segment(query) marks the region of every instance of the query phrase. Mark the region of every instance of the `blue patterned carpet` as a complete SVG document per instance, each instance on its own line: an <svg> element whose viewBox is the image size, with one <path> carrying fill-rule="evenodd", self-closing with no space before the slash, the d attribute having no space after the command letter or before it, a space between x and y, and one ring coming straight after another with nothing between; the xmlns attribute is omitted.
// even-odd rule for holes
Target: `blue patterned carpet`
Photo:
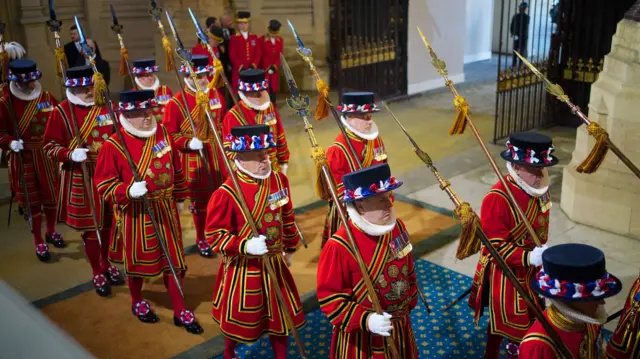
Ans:
<svg viewBox="0 0 640 359"><path fill-rule="evenodd" d="M442 308L448 304L471 285L471 278L418 258L416 265L418 280L433 312L429 314L421 301L411 314L411 320L420 352L420 359L443 358L454 359L481 358L484 352L488 315L483 316L480 326L476 328L473 322L473 314L467 305L466 298L447 312L443 312ZM306 315L307 325L302 329L301 334L309 359L323 359L329 357L332 329L331 325L321 311L318 309ZM242 345L237 347L237 352L240 358L249 359L273 359L270 343L266 337L264 339L251 345ZM297 357L297 350L292 337L290 335L289 356L293 358ZM506 358L506 352L500 356Z"/></svg>

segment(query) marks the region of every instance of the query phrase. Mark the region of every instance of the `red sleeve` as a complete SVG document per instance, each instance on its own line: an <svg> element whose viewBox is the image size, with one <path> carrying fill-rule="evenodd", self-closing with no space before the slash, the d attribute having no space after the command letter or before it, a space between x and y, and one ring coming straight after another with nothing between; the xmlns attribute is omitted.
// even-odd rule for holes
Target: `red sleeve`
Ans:
<svg viewBox="0 0 640 359"><path fill-rule="evenodd" d="M251 58L251 63L255 68L259 68L259 66L261 61L262 53L262 47L260 43L257 35L255 36L256 42L256 46L254 46L255 51L254 52L252 60Z"/></svg>
<svg viewBox="0 0 640 359"><path fill-rule="evenodd" d="M416 273L415 268L415 263L414 258L412 253L409 253L408 258L408 272L409 282L410 294L411 300L409 306L410 310L414 309L417 305L418 301L418 286Z"/></svg>
<svg viewBox="0 0 640 359"><path fill-rule="evenodd" d="M218 252L226 256L233 256L246 253L246 240L236 235L236 231L238 226L235 222L236 216L233 215L237 206L226 186L217 189L210 198L207 209L207 214L205 230L205 236L208 243L214 252Z"/></svg>
<svg viewBox="0 0 640 359"><path fill-rule="evenodd" d="M5 95L0 102L0 148L4 151L9 150L9 146L11 142L16 138L13 137L14 131L11 116L6 103L7 97L6 92Z"/></svg>
<svg viewBox="0 0 640 359"><path fill-rule="evenodd" d="M165 110L163 116L162 123L165 127L172 138L174 142L175 148L179 151L186 152L191 151L187 148L190 137L184 136L180 128L183 121L188 120L184 118L183 114L177 102L183 100L176 97L173 97L165 106ZM180 103L181 106L184 103Z"/></svg>
<svg viewBox="0 0 640 359"><path fill-rule="evenodd" d="M276 149L277 147L276 156L279 164L287 164L289 160L290 156L287 143L284 128L281 119L277 110L276 109L274 104L272 104L273 112L274 110L277 119L276 126L277 135L276 142Z"/></svg>
<svg viewBox="0 0 640 359"><path fill-rule="evenodd" d="M235 160L235 153L228 151L231 147L231 142L229 139L230 134L233 127L240 126L240 124L235 116L232 111L228 111L223 119L222 128L222 134L223 146L225 149L225 153L232 161ZM235 106L236 110L240 110L240 107L236 107Z"/></svg>
<svg viewBox="0 0 640 359"><path fill-rule="evenodd" d="M278 37L279 41L276 41L277 50L276 54L276 58L273 60L273 64L277 70L280 68L281 64L281 58L280 54L283 53L283 49L284 43L283 39L280 37Z"/></svg>
<svg viewBox="0 0 640 359"><path fill-rule="evenodd" d="M68 147L70 141L68 132L67 131L67 126L60 112L60 106L56 106L47 121L45 132L43 138L43 151L53 160L59 162L67 162L71 161L71 151Z"/></svg>
<svg viewBox="0 0 640 359"><path fill-rule="evenodd" d="M172 149L172 163L174 170L174 196L177 201L184 201L188 196L188 186L184 170L182 166L182 162L178 152L173 150L175 143L171 136L166 136L169 140L170 145Z"/></svg>
<svg viewBox="0 0 640 359"><path fill-rule="evenodd" d="M518 359L555 359L559 357L559 353L557 353L553 346L549 343L538 339L530 338L526 338L521 344L519 348L519 352Z"/></svg>
<svg viewBox="0 0 640 359"><path fill-rule="evenodd" d="M287 189L289 194L289 202L283 206L281 210L282 211L283 229L283 244L285 252L295 252L295 251L300 240L300 235L295 224L295 218L291 191L287 177L281 173L278 174L283 184Z"/></svg>
<svg viewBox="0 0 640 359"><path fill-rule="evenodd" d="M323 248L320 255L317 272L317 296L321 309L335 328L343 332L366 331L368 317L374 313L367 308L353 301L353 291L354 283L352 283L351 272L358 271L352 255L346 249L336 242L330 239Z"/></svg>
<svg viewBox="0 0 640 359"><path fill-rule="evenodd" d="M327 156L327 160L331 173L336 184L336 188L338 193L339 198L342 198L344 191L344 186L342 182L342 176L348 173L350 168L344 153L338 146L333 145L329 146L326 154Z"/></svg>
<svg viewBox="0 0 640 359"><path fill-rule="evenodd" d="M124 184L122 173L124 169L122 160L126 161L121 153L111 141L115 141L113 137L104 142L99 153L96 165L95 173L93 179L99 195L109 202L123 207L129 204L133 199L129 194L129 189L131 184Z"/></svg>
<svg viewBox="0 0 640 359"><path fill-rule="evenodd" d="M242 47L240 41L239 43L240 37L237 35L233 35L229 41L229 59L233 68L236 69L241 68L243 63L242 58Z"/></svg>
<svg viewBox="0 0 640 359"><path fill-rule="evenodd" d="M499 194L495 193L489 193L484 199L482 203L480 216L482 228L491 243L505 260L508 266L516 268L521 267L525 268L529 266L529 251L517 246L509 240L510 230L514 227L512 214L506 199Z"/></svg>

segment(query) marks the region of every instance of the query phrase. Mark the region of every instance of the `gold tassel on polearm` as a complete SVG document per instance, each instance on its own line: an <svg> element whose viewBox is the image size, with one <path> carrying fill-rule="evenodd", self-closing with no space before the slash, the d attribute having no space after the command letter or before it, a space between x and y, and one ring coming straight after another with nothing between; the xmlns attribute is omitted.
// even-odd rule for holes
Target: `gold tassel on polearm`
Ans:
<svg viewBox="0 0 640 359"><path fill-rule="evenodd" d="M59 78L63 78L64 73L63 75L60 65L62 63L65 69L68 68L68 61L64 52L64 48L60 47L59 47L55 49L56 69L56 74Z"/></svg>
<svg viewBox="0 0 640 359"><path fill-rule="evenodd" d="M165 36L163 36L161 40L165 55L166 71L172 71L174 66L173 61L173 51L171 43L169 39Z"/></svg>
<svg viewBox="0 0 640 359"><path fill-rule="evenodd" d="M209 88L220 88L224 86L224 82L222 77L221 74L223 73L224 69L222 64L220 60L216 57L213 62L213 66L215 70L213 78L209 85Z"/></svg>
<svg viewBox="0 0 640 359"><path fill-rule="evenodd" d="M457 110L457 116L455 121L452 127L449 131L449 135L456 135L463 134L466 127L467 121L467 117L469 113L470 108L464 97L457 95L454 99L453 105Z"/></svg>
<svg viewBox="0 0 640 359"><path fill-rule="evenodd" d="M456 258L461 260L476 254L481 249L481 241L478 235L477 230L480 225L479 219L468 202L464 202L455 208L454 212L461 222L462 230L456 253Z"/></svg>
<svg viewBox="0 0 640 359"><path fill-rule="evenodd" d="M321 120L327 117L329 113L329 105L328 101L329 91L329 87L327 83L318 77L316 83L316 87L319 94L318 96L318 100L314 116L315 120Z"/></svg>
<svg viewBox="0 0 640 359"><path fill-rule="evenodd" d="M125 46L120 49L120 59L119 72L120 76L125 76L129 75L128 64L128 57L129 59L128 51Z"/></svg>
<svg viewBox="0 0 640 359"><path fill-rule="evenodd" d="M108 93L108 87L104 79L103 75L99 72L95 72L92 77L93 81L93 97L96 105L100 106L104 106L106 103L103 96L103 93L106 92Z"/></svg>
<svg viewBox="0 0 640 359"><path fill-rule="evenodd" d="M316 147L312 147L312 157L316 166L316 192L317 196L323 200L328 200L332 197L329 189L329 185L326 181L322 171L323 166L328 166L326 156L324 150L320 146Z"/></svg>
<svg viewBox="0 0 640 359"><path fill-rule="evenodd" d="M604 129L595 122L591 122L587 127L588 133L596 139L596 142L590 153L576 169L577 173L584 173L588 174L595 173L604 160L608 151L609 136L605 129Z"/></svg>

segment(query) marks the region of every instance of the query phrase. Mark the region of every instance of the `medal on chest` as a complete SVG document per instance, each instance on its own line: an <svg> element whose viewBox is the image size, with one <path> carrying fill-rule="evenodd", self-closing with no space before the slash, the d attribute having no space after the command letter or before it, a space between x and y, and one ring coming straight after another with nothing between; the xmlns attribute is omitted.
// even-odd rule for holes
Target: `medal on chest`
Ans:
<svg viewBox="0 0 640 359"><path fill-rule="evenodd" d="M222 108L220 100L218 98L214 98L209 100L209 106L210 110L214 110Z"/></svg>
<svg viewBox="0 0 640 359"><path fill-rule="evenodd" d="M171 183L171 176L170 172L171 168L171 163L169 162L164 163L159 159L154 159L152 162L153 170L152 168L148 168L146 173L149 178L152 179L154 184L159 187L165 187Z"/></svg>
<svg viewBox="0 0 640 359"><path fill-rule="evenodd" d="M412 245L407 231L403 231L399 236L392 239L389 243L389 247L394 259L399 259L403 258L409 254L412 250Z"/></svg>
<svg viewBox="0 0 640 359"><path fill-rule="evenodd" d="M552 206L552 204L549 192L547 191L546 193L538 198L540 202L540 208L543 213L546 213Z"/></svg>
<svg viewBox="0 0 640 359"><path fill-rule="evenodd" d="M39 112L49 112L53 110L53 107L51 103L46 101L44 101L37 104L38 113Z"/></svg>
<svg viewBox="0 0 640 359"><path fill-rule="evenodd" d="M275 210L283 206L289 202L288 191L287 187L283 189L278 191L268 196L268 200L269 206L271 210Z"/></svg>
<svg viewBox="0 0 640 359"><path fill-rule="evenodd" d="M260 112L256 117L256 123L260 123L260 120L262 120L262 123L266 125L271 126L275 125L277 121L275 114L276 113L270 112L267 113L263 115Z"/></svg>
<svg viewBox="0 0 640 359"><path fill-rule="evenodd" d="M165 105L171 98L171 96L167 95L161 95L156 97L157 102L161 105Z"/></svg>
<svg viewBox="0 0 640 359"><path fill-rule="evenodd" d="M383 296L389 301L399 301L406 297L409 289L409 283L406 279L408 272L408 267L406 263L400 268L395 264L390 264L387 268L385 273L383 272L378 279L378 284L384 291ZM398 310L399 303L395 303L397 304L387 308L391 312ZM393 307L393 310L390 308Z"/></svg>
<svg viewBox="0 0 640 359"><path fill-rule="evenodd" d="M379 162L381 162L387 159L387 155L385 151L384 147L380 146L382 147L378 147L374 148L374 159Z"/></svg>
<svg viewBox="0 0 640 359"><path fill-rule="evenodd" d="M160 158L170 151L171 149L170 145L164 140L163 140L154 145L153 147L153 151L156 157Z"/></svg>
<svg viewBox="0 0 640 359"><path fill-rule="evenodd" d="M113 124L113 122L109 114L103 114L105 115L101 115L96 118L96 122L98 127L108 126L112 126Z"/></svg>

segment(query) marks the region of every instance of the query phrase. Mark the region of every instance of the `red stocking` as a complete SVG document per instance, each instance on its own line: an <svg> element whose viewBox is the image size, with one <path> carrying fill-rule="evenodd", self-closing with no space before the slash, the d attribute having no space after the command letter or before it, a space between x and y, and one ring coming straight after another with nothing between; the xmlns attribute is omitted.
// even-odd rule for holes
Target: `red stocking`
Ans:
<svg viewBox="0 0 640 359"><path fill-rule="evenodd" d="M35 246L36 245L44 243L44 239L43 238L41 229L42 225L42 213L34 211L32 214L32 232ZM32 209L36 209L34 208L32 207Z"/></svg>
<svg viewBox="0 0 640 359"><path fill-rule="evenodd" d="M44 212L46 219L46 234L50 235L54 233L56 231L57 213L56 208L44 208Z"/></svg>
<svg viewBox="0 0 640 359"><path fill-rule="evenodd" d="M225 337L225 343L224 350L223 359L233 359L235 356L235 349L237 342L227 337Z"/></svg>
<svg viewBox="0 0 640 359"><path fill-rule="evenodd" d="M134 305L139 302L143 300L142 294L141 293L143 285L143 281L144 282L142 277L134 277L128 276L127 281L131 296L132 300L132 305Z"/></svg>
<svg viewBox="0 0 640 359"><path fill-rule="evenodd" d="M286 359L287 355L288 337L286 336L280 336L270 335L269 337L272 347L275 359Z"/></svg>
<svg viewBox="0 0 640 359"><path fill-rule="evenodd" d="M108 261L109 247L111 231L110 229L103 230L100 231L100 233L102 242L101 251L100 265L103 273L106 273L110 265Z"/></svg>
<svg viewBox="0 0 640 359"><path fill-rule="evenodd" d="M163 275L163 279L170 296L174 312L175 317L179 318L181 312L185 309L184 305L184 301L176 283L171 274L165 271ZM178 272L178 279L182 287L182 278Z"/></svg>
<svg viewBox="0 0 640 359"><path fill-rule="evenodd" d="M84 232L83 235L84 249L92 269L93 275L103 274L103 271L101 267L101 249L96 237L96 232Z"/></svg>

